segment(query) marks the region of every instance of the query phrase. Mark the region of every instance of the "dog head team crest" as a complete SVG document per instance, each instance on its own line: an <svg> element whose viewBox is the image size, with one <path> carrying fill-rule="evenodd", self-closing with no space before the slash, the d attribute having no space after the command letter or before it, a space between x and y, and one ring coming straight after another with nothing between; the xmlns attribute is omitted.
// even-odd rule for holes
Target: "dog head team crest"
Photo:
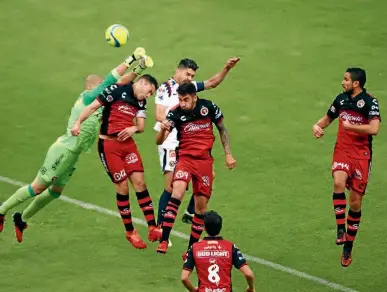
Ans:
<svg viewBox="0 0 387 292"><path fill-rule="evenodd" d="M364 107L365 103L363 99L359 100L357 103L357 107L360 108Z"/></svg>
<svg viewBox="0 0 387 292"><path fill-rule="evenodd" d="M207 116L208 114L208 108L206 107L202 107L200 111L201 115L203 116Z"/></svg>

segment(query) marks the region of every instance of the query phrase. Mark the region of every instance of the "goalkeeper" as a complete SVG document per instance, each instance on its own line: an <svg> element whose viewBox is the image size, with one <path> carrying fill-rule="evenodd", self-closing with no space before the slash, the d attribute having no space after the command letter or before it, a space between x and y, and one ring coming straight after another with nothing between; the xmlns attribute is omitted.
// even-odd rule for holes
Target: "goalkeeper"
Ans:
<svg viewBox="0 0 387 292"><path fill-rule="evenodd" d="M22 242L23 238L23 232L27 227L27 221L34 215L52 201L59 198L65 186L68 182L75 169L76 164L81 154L89 150L96 140L100 125L100 119L102 108L89 117L82 125L79 136L72 136L71 130L75 122L84 108L93 102L98 95L107 87L117 82L128 83L132 81L147 68L148 60L145 64L145 50L142 48L137 48L132 55L110 72L105 79L97 75L92 74L86 77L84 81L84 91L80 94L71 111L66 133L57 139L49 148L42 166L33 182L26 186L20 188L0 206L0 232L3 230L5 215L9 210L29 199L34 198L30 205L25 209L23 213L14 213L13 216L16 237L18 242ZM133 62L138 61L138 65L134 68L132 72L124 73L135 63Z"/></svg>

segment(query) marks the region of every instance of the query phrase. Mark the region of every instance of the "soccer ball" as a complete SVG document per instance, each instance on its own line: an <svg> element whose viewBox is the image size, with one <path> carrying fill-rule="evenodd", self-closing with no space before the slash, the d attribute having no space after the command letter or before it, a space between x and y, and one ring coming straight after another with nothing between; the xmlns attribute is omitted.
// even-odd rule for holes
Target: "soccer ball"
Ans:
<svg viewBox="0 0 387 292"><path fill-rule="evenodd" d="M112 46L116 47L120 47L126 44L128 40L129 36L129 32L126 27L123 26L119 24L113 24L107 28L105 35L106 41Z"/></svg>

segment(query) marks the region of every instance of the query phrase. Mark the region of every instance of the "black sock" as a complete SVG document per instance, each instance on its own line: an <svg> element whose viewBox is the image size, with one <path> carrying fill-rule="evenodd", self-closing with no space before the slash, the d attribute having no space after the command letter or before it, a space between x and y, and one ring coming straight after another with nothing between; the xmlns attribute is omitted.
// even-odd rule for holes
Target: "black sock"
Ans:
<svg viewBox="0 0 387 292"><path fill-rule="evenodd" d="M333 193L333 198L332 196L333 201L333 205L336 219L337 229L340 230L345 230L346 209L346 197L344 192L342 193Z"/></svg>
<svg viewBox="0 0 387 292"><path fill-rule="evenodd" d="M164 216L162 227L162 241L168 241L172 229L178 212L178 209L181 203L181 201L175 198L171 197L166 208L166 210Z"/></svg>
<svg viewBox="0 0 387 292"><path fill-rule="evenodd" d="M158 208L158 220L157 218L158 223L156 224L160 225L162 224L164 215L165 214L165 210L171 197L171 193L167 192L169 191L164 190L161 196L160 196Z"/></svg>
<svg viewBox="0 0 387 292"><path fill-rule="evenodd" d="M195 213L195 214L192 221L190 238L188 248L189 249L194 243L199 241L202 233L204 229L204 215L199 214Z"/></svg>
<svg viewBox="0 0 387 292"><path fill-rule="evenodd" d="M145 218L148 224L148 226L156 226L154 211L152 200L149 194L148 190L147 190L140 192L136 192L138 203L143 212Z"/></svg>
<svg viewBox="0 0 387 292"><path fill-rule="evenodd" d="M129 196L128 194L124 195L117 193L116 192L117 206L120 214L125 227L126 231L133 231L134 229L132 222L131 211L130 209Z"/></svg>
<svg viewBox="0 0 387 292"><path fill-rule="evenodd" d="M195 206L194 195L192 195L188 206L187 207L187 212L191 214L194 214L195 212Z"/></svg>

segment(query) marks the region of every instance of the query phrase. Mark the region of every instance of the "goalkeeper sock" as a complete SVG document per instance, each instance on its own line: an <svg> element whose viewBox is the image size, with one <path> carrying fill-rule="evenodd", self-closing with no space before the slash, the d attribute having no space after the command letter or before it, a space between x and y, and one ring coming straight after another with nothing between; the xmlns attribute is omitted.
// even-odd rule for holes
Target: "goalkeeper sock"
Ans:
<svg viewBox="0 0 387 292"><path fill-rule="evenodd" d="M165 190L164 190L159 200L158 211L158 225L161 225L163 221L164 213L165 215L165 210L171 197L171 193Z"/></svg>
<svg viewBox="0 0 387 292"><path fill-rule="evenodd" d="M190 238L188 248L189 249L194 243L199 241L202 233L204 229L204 215L198 214L196 212L192 221Z"/></svg>
<svg viewBox="0 0 387 292"><path fill-rule="evenodd" d="M1 214L5 215L9 210L19 205L30 198L36 196L31 186L32 185L28 185L18 189L13 195L0 206L0 214Z"/></svg>
<svg viewBox="0 0 387 292"><path fill-rule="evenodd" d="M33 216L42 209L48 204L54 200L60 197L61 194L53 192L52 190L48 189L44 191L44 192L37 196L35 198L29 206L23 211L22 216L22 222L26 222Z"/></svg>
<svg viewBox="0 0 387 292"><path fill-rule="evenodd" d="M195 206L194 195L192 195L188 206L187 207L187 212L190 214L194 214L195 212Z"/></svg>
<svg viewBox="0 0 387 292"><path fill-rule="evenodd" d="M130 207L129 196L128 194L122 195L118 193L116 195L117 202L117 206L123 222L126 230L130 232L134 230L134 228L132 222L131 212Z"/></svg>
<svg viewBox="0 0 387 292"><path fill-rule="evenodd" d="M177 216L179 206L180 206L181 202L178 198L171 197L166 208L163 221L162 228L162 241L168 241L169 239L170 234Z"/></svg>
<svg viewBox="0 0 387 292"><path fill-rule="evenodd" d="M156 226L154 211L152 200L149 194L148 190L147 190L140 192L136 192L137 199L140 207L148 224L148 226Z"/></svg>

